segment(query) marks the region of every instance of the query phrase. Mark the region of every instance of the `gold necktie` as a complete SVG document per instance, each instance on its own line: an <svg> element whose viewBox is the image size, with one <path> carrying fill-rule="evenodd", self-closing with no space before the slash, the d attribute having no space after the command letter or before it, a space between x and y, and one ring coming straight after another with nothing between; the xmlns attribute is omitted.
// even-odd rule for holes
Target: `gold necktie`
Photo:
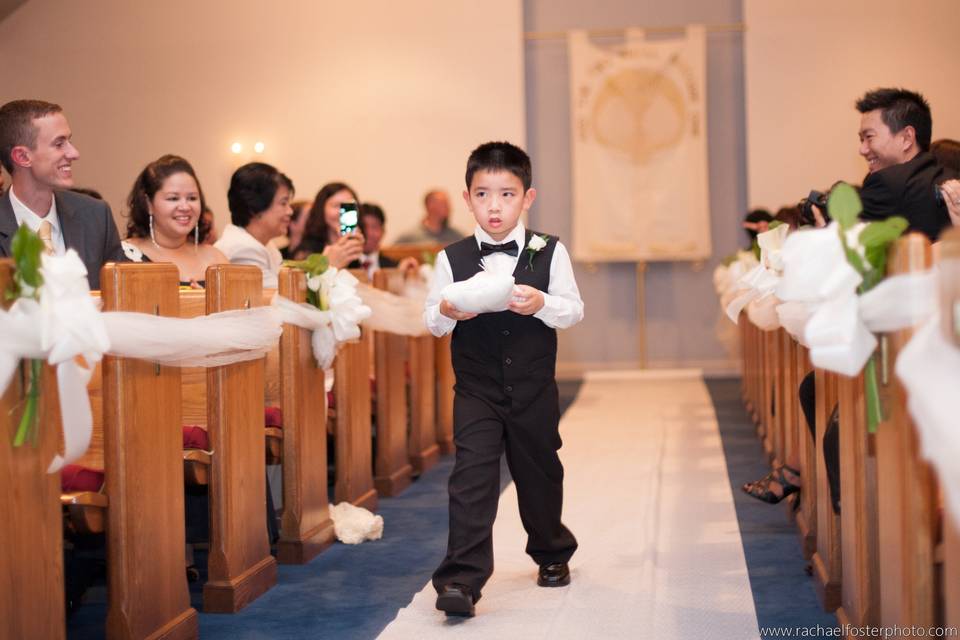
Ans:
<svg viewBox="0 0 960 640"><path fill-rule="evenodd" d="M45 247L45 253L48 255L54 255L55 253L54 246L52 241L51 232L52 226L50 222L46 220L43 220L40 225L37 232Z"/></svg>

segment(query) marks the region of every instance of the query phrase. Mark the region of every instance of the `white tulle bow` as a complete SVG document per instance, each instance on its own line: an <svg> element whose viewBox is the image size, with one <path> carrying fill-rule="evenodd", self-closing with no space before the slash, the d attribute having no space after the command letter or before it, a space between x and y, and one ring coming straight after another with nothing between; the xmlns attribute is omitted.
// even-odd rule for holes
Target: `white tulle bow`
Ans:
<svg viewBox="0 0 960 640"><path fill-rule="evenodd" d="M48 473L58 472L64 465L80 458L88 448L92 430L92 415L86 388L94 366L111 346L97 304L89 293L86 268L74 250L70 250L63 256L43 256L41 270L45 285L40 290L40 300L19 299L6 311L0 311L0 388L6 389L19 362L23 359L45 359L49 364L57 367L57 378L64 442L64 455L56 455L48 468ZM75 359L81 355L86 362L80 363Z"/></svg>
<svg viewBox="0 0 960 640"><path fill-rule="evenodd" d="M956 463L960 452L960 431L957 427L957 416L960 412L960 397L956 394L960 385L960 349L945 339L941 331L939 315L935 315L916 332L910 341L898 354L895 370L907 392L907 406L917 428L922 453L936 468L940 485L944 490L948 508L957 526L960 526L960 466Z"/></svg>
<svg viewBox="0 0 960 640"><path fill-rule="evenodd" d="M773 295L780 280L783 267L781 252L789 230L788 225L781 225L773 229L759 234L757 238L761 253L760 262L737 281L737 286L741 291L729 301L725 308L728 317L736 323L741 312L748 304L762 301ZM775 304L769 301L754 311L755 324L766 330L772 330L779 326L774 310Z"/></svg>
<svg viewBox="0 0 960 640"><path fill-rule="evenodd" d="M863 279L848 262L835 223L823 229L805 230L790 235L781 253L784 264L783 276L776 290L777 296L786 303L777 310L791 334L802 336L802 342L809 347L811 360L814 366L849 376L858 375L878 344L874 332L894 331L914 326L930 317L936 310L936 272L900 275L888 278L860 297L856 291ZM857 246L858 228L847 232L851 246Z"/></svg>

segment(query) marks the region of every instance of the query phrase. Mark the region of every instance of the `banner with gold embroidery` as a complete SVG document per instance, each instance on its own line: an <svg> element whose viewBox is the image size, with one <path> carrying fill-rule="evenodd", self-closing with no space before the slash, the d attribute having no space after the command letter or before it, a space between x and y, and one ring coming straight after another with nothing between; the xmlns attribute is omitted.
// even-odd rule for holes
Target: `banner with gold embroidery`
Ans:
<svg viewBox="0 0 960 640"><path fill-rule="evenodd" d="M590 42L585 31L573 31L568 34L571 98L573 201L573 253L576 260L592 262L698 260L708 258L711 252L707 163L705 80L706 76L705 29L701 25L687 27L685 35L678 39L646 41L642 30L628 30L624 44L603 48Z"/></svg>

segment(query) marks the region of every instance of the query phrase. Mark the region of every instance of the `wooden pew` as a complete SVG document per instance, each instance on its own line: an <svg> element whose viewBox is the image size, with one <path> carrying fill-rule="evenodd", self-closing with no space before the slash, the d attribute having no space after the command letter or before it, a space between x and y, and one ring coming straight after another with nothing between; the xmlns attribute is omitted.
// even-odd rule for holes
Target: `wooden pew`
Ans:
<svg viewBox="0 0 960 640"><path fill-rule="evenodd" d="M408 244L387 246L381 247L380 254L398 262L403 259L409 257L416 259L421 264L425 262L427 257L435 257L443 248L443 246L435 243L428 243L424 244Z"/></svg>
<svg viewBox="0 0 960 640"><path fill-rule="evenodd" d="M60 496L69 514L72 528L81 533L106 532L108 585L107 638L195 638L198 634L197 613L190 606L184 570L184 514L181 458L180 401L180 369L142 361L107 356L94 372L89 387L94 426L90 449L77 464L105 472L104 492L79 492ZM108 264L101 271L103 311L128 311L173 316L178 315L177 270L170 265Z"/></svg>
<svg viewBox="0 0 960 640"><path fill-rule="evenodd" d="M864 373L854 377L840 376L838 385L841 498L841 537L842 573L841 603L837 611L837 618L841 625L848 624L855 626L878 625L880 621L877 509L878 498L876 447L876 435L868 432L864 388Z"/></svg>
<svg viewBox="0 0 960 640"><path fill-rule="evenodd" d="M277 546L279 563L300 564L308 562L330 544L334 538L333 524L330 518L327 491L327 467L326 416L323 369L319 367L313 355L310 331L285 323L279 349L279 398L283 416L282 460L283 468L283 510L281 518L280 537ZM282 268L279 275L279 294L300 303L306 301L306 276L301 270Z"/></svg>
<svg viewBox="0 0 960 640"><path fill-rule="evenodd" d="M396 496L411 484L413 470L408 455L408 409L406 369L408 341L406 337L383 332L375 332L374 339L376 394L376 417L377 429L374 477L375 488L380 495ZM374 273L373 283L376 288L398 294L402 291L403 274L396 269L382 269Z"/></svg>
<svg viewBox="0 0 960 640"><path fill-rule="evenodd" d="M409 456L416 475L422 474L438 462L440 453L437 436L436 415L436 357L434 351L435 338L431 335L409 338L410 369L411 375L410 389L411 403L411 426L409 434Z"/></svg>
<svg viewBox="0 0 960 640"><path fill-rule="evenodd" d="M347 501L353 504L373 511L377 508L378 496L373 480L371 414L370 367L372 332L363 330L359 341L342 346L338 352L334 365L335 376L334 391L336 406L335 431L335 457L336 463L335 502ZM353 270L354 275L362 281L366 281L366 273L360 270Z"/></svg>
<svg viewBox="0 0 960 640"><path fill-rule="evenodd" d="M816 538L816 549L812 557L814 584L822 606L827 611L834 611L840 606L843 571L841 540L841 519L833 510L823 451L824 434L830 417L838 398L838 375L815 368L816 402L816 439L814 446L816 489L816 517L817 521Z"/></svg>
<svg viewBox="0 0 960 640"><path fill-rule="evenodd" d="M805 558L812 560L817 544L817 504L819 489L816 442L811 436L799 399L795 393L796 402L793 414L795 422L798 426L796 440L803 488L799 495L800 503L796 516L796 520L801 540L801 547ZM794 367L796 384L793 388L798 390L800 384L808 373L812 371L808 350L794 340L796 352Z"/></svg>
<svg viewBox="0 0 960 640"><path fill-rule="evenodd" d="M210 551L208 565L208 582L203 586L204 610L208 612L237 612L275 584L277 574L276 561L270 554L265 518L265 477L263 417L264 379L263 359L210 368L206 372L207 398L207 428L214 453L210 470ZM261 305L262 300L262 273L257 267L234 265L213 265L206 272L206 313L212 313Z"/></svg>
<svg viewBox="0 0 960 640"><path fill-rule="evenodd" d="M180 369L160 366L149 362L106 356L103 362L103 402L106 491L109 502L107 535L109 604L107 618L108 638L198 638L197 612L190 606L184 569L184 518L182 472L182 439L179 407ZM177 283L179 276L173 265L106 264L101 272L103 311L123 310L174 316L178 313Z"/></svg>
<svg viewBox="0 0 960 640"><path fill-rule="evenodd" d="M453 438L453 412L455 375L452 364L451 349L452 334L435 339L436 394L436 411L437 437L440 453L444 455L453 453L455 449Z"/></svg>
<svg viewBox="0 0 960 640"><path fill-rule="evenodd" d="M0 519L0 581L4 586L0 598L0 637L62 639L66 637L64 597L63 548L59 474L46 474L47 469L59 447L60 431L55 379L52 369L45 367L37 444L28 443L13 448L13 436L22 414L21 402L26 390L21 376L16 373L0 400L0 423L4 424L0 438L0 478L7 490L6 512L17 516ZM12 279L12 260L0 260L0 290L6 291Z"/></svg>
<svg viewBox="0 0 960 640"><path fill-rule="evenodd" d="M940 244L939 267L941 274L940 297L940 314L941 331L947 341L960 349L960 335L955 327L960 327L960 272L960 230L954 228L946 231L942 236ZM947 509L943 516L943 541L942 545L943 567L944 622L949 627L960 628L960 530L955 523L956 516Z"/></svg>
<svg viewBox="0 0 960 640"><path fill-rule="evenodd" d="M935 576L935 549L938 542L938 491L932 470L921 457L915 428L906 408L906 393L891 369L897 355L912 337L913 329L891 333L887 338L889 370L880 377L888 382L881 388L888 411L887 420L878 425L876 437L877 455L878 532L881 624L886 625L933 627L937 622L936 610L939 597ZM931 266L930 244L921 234L911 234L896 243L890 257L890 274L900 274L924 271Z"/></svg>

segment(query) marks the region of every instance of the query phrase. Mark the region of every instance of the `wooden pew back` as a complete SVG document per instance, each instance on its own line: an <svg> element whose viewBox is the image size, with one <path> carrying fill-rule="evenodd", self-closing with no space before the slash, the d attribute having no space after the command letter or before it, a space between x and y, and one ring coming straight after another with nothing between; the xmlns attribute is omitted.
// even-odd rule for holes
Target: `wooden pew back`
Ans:
<svg viewBox="0 0 960 640"><path fill-rule="evenodd" d="M197 637L198 631L197 613L190 606L184 570L184 512L180 402L180 369L138 360L108 356L103 360L103 405L106 493L109 501L107 534L109 603L107 617L107 637L150 637L163 633L167 637ZM171 265L107 264L101 272L104 311L120 310L176 317L180 308L177 293L178 271Z"/></svg>
<svg viewBox="0 0 960 640"><path fill-rule="evenodd" d="M307 563L334 540L333 524L329 516L328 499L326 421L324 373L313 356L310 331L285 324L276 357L267 359L267 397L269 405L275 393L283 414L283 488L284 504L278 544L278 561L287 564ZM279 275L279 294L295 302L304 302L306 298L306 277L301 270L282 268Z"/></svg>
<svg viewBox="0 0 960 640"><path fill-rule="evenodd" d="M207 426L214 453L211 468L210 497L210 552L208 566L209 581L204 585L204 610L210 612L236 612L276 584L276 562L270 553L266 529L263 409L264 387L264 360L260 359L207 369ZM215 265L208 268L206 275L206 313L210 313L259 306L262 302L262 273L257 267L236 265Z"/></svg>
<svg viewBox="0 0 960 640"><path fill-rule="evenodd" d="M0 480L8 490L6 511L16 517L4 517L0 523L0 581L4 586L0 601L0 638L47 638L54 640L66 638L63 573L63 554L59 474L47 474L46 470L58 449L60 433L55 377L46 366L36 446L29 443L13 448L13 435L20 420L25 392L20 374L16 373L0 399ZM5 291L12 280L12 261L0 259L0 291Z"/></svg>
<svg viewBox="0 0 960 640"><path fill-rule="evenodd" d="M373 338L375 358L376 398L376 416L377 430L374 478L375 486L379 494L387 496L396 496L410 484L413 470L408 458L408 411L406 373L408 341L405 337L383 332L375 332ZM403 288L404 276L397 268L377 270L374 274L373 283L376 288L400 295Z"/></svg>

